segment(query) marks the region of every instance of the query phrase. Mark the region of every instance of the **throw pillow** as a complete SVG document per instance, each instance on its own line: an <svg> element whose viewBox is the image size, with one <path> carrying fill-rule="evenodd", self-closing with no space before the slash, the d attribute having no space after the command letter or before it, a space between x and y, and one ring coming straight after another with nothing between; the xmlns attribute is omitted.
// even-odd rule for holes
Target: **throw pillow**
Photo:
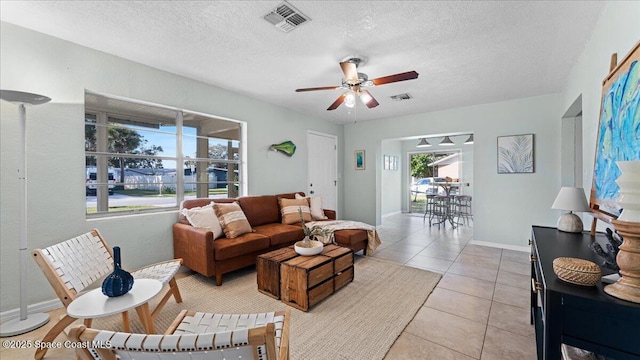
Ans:
<svg viewBox="0 0 640 360"><path fill-rule="evenodd" d="M212 231L214 239L221 237L223 233L219 220L213 208L214 204L212 201L210 204L200 207L196 207L188 209L182 209L182 213L187 219L191 225L197 228L203 228Z"/></svg>
<svg viewBox="0 0 640 360"><path fill-rule="evenodd" d="M322 203L322 197L304 197L300 194L296 192L295 197L297 199L306 199L309 201L310 207L311 216L313 220L324 220L328 219L323 210Z"/></svg>
<svg viewBox="0 0 640 360"><path fill-rule="evenodd" d="M252 229L244 213L238 203L234 202L235 203L218 203L214 204L215 212L219 219L223 230L227 238L235 238L246 233L252 232Z"/></svg>
<svg viewBox="0 0 640 360"><path fill-rule="evenodd" d="M302 218L306 221L310 221L312 220L308 201L305 199L292 199L280 198L279 203L281 211L282 219L282 224L295 224L301 222L299 211L303 212L302 213Z"/></svg>

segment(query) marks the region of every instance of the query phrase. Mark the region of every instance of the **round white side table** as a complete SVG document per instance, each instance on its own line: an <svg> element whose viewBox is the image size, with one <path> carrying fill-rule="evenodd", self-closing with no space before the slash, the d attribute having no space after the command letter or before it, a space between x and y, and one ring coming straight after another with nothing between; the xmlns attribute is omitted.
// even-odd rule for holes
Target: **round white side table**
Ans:
<svg viewBox="0 0 640 360"><path fill-rule="evenodd" d="M161 292L163 286L160 281L153 279L135 279L132 289L127 294L117 297L109 297L103 294L101 288L94 289L78 297L69 304L66 310L69 316L80 319L90 319L104 317L125 312L131 309L135 308L145 329L148 334L155 334L155 329L149 308L148 301ZM128 316L125 314L125 331L129 332Z"/></svg>

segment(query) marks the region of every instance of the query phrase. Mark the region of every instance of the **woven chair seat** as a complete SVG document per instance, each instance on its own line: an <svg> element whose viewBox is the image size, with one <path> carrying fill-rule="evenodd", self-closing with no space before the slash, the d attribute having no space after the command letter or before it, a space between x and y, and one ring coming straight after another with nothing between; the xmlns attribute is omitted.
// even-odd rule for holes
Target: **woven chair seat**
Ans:
<svg viewBox="0 0 640 360"><path fill-rule="evenodd" d="M150 335L92 329L81 325L72 328L69 335L71 340L87 344L86 348L80 347L76 348L76 354L80 360L153 359L223 359L289 360L289 326L290 310L285 311L253 314L214 314L189 311L183 310L164 335ZM109 346L99 346L102 344L109 344Z"/></svg>
<svg viewBox="0 0 640 360"><path fill-rule="evenodd" d="M269 323L274 323L276 332L276 345L279 349L285 317L281 315L277 317L274 312L249 314L218 314L197 312L192 316L185 316L181 323L177 327L173 334L197 334L226 331L232 331L240 329L245 329L263 326Z"/></svg>
<svg viewBox="0 0 640 360"><path fill-rule="evenodd" d="M180 268L181 264L181 260L171 260L155 264L136 270L131 273L134 279L154 279L166 284L172 279Z"/></svg>

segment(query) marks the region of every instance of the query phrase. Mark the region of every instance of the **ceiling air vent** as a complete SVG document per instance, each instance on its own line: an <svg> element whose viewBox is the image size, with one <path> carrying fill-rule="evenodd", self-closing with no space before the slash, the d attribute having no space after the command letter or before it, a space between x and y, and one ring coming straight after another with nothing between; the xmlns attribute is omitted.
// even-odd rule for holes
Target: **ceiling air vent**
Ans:
<svg viewBox="0 0 640 360"><path fill-rule="evenodd" d="M391 96L390 97L391 99L396 101L400 101L412 99L412 96L408 93L401 93L403 94L399 94Z"/></svg>
<svg viewBox="0 0 640 360"><path fill-rule="evenodd" d="M264 16L263 18L277 28L285 32L289 32L298 26L311 20L308 16L305 15L285 1L278 5L275 9Z"/></svg>

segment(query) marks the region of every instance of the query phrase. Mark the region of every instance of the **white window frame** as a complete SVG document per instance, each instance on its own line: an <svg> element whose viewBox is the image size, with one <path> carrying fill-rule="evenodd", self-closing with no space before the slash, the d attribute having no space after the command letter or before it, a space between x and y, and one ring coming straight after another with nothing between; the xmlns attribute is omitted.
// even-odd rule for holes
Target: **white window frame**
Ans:
<svg viewBox="0 0 640 360"><path fill-rule="evenodd" d="M230 185L238 183L238 197L247 193L248 186L246 182L247 163L246 154L247 127L246 122L238 120L149 102L117 96L98 93L86 90L84 94L90 94L101 97L173 111L176 113L175 125L176 129L176 156L148 155L136 155L107 152L107 131L102 131L98 135L98 130L101 126L96 126L96 151L85 151L84 162L88 156L94 156L98 159L103 159L104 164L97 163L97 180L96 184L98 188L103 187L103 192L96 190L97 206L97 213L87 213L85 208L86 218L96 218L132 215L144 213L169 212L177 210L185 196L185 180L184 171L177 170L180 166L184 166L185 160L183 145L183 119L185 114L192 114L216 120L232 122L238 124L240 131L240 139L232 141L238 141L238 160L223 160L207 158L207 162L228 163L237 164L238 172L238 181L229 181L228 176L226 182ZM108 169L108 164L106 160L110 157L146 158L176 161L176 206L122 211L109 211L108 184L108 172L99 168ZM88 126L87 114L96 115L96 123L102 123L102 128L106 129L110 113L85 107L84 122ZM116 114L120 117L126 117L128 114ZM215 137L199 136L198 137L215 139ZM163 131L153 131L159 133L167 133ZM117 177L116 183L120 182ZM85 183L85 192L87 187ZM198 160L206 160L202 158Z"/></svg>

